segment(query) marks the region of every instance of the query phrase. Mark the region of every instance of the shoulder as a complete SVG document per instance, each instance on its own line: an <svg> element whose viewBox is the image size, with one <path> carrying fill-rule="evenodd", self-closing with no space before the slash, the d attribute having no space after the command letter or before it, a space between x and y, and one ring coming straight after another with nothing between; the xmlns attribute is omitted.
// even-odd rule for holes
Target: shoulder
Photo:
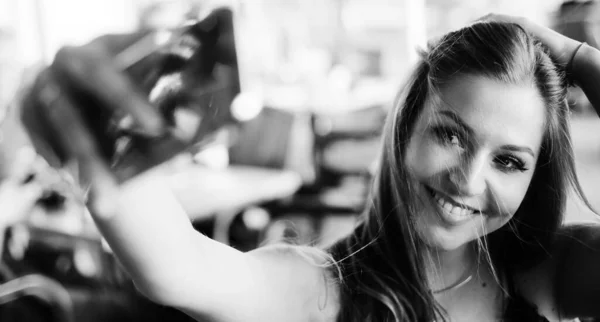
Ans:
<svg viewBox="0 0 600 322"><path fill-rule="evenodd" d="M328 253L320 249L313 247L279 244L259 248L246 254L252 266L258 272L253 275L265 279L263 285L267 285L266 291L275 297L277 301L282 301L282 308L286 307L287 314L297 311L298 316L310 315L309 321L333 321L339 310L339 295L338 280L336 276L337 269L333 260Z"/></svg>
<svg viewBox="0 0 600 322"><path fill-rule="evenodd" d="M210 270L202 273L214 279L208 291L203 289L208 295L200 299L188 293L184 305L172 305L198 320L223 321L239 321L250 322L254 321L325 322L333 322L337 317L339 305L337 280L332 277L327 253L315 248L284 245L261 247L250 252L244 253L234 262L221 261L216 265L210 265ZM195 279L190 276L187 281L192 285Z"/></svg>
<svg viewBox="0 0 600 322"><path fill-rule="evenodd" d="M600 245L600 225L593 225L584 224L580 225L570 225L562 227L556 234L554 246L548 250L547 258L533 267L515 272L515 285L520 294L532 304L536 306L539 312L545 316L551 321L565 321L558 318L565 310L565 298L566 293L572 294L571 298L575 300L586 287L582 283L591 283L595 280L589 277L597 273L589 274L585 272L591 267L597 266L591 263L598 262L598 250L594 250L594 245ZM591 254L596 252L596 257ZM569 298L567 302L573 301Z"/></svg>
<svg viewBox="0 0 600 322"><path fill-rule="evenodd" d="M535 307L539 314L551 321L560 321L558 318L558 312L554 298L553 280L554 266L551 262L551 260L547 260L529 269L516 271L514 274L514 279L516 291L529 303Z"/></svg>

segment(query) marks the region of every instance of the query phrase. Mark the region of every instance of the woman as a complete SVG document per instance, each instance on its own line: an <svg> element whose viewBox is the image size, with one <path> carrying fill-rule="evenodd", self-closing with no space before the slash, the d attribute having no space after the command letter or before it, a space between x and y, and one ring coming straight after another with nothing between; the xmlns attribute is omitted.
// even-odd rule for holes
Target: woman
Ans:
<svg viewBox="0 0 600 322"><path fill-rule="evenodd" d="M164 185L141 176L118 186L78 113L76 101L67 95L73 86L111 108L121 108L130 112L146 133L159 133L164 129L161 119L111 63L110 55L132 41L126 37L106 38L81 48L61 50L52 66L40 75L31 93L40 100L39 111L53 128L59 145L82 165L84 174L94 183L91 203L96 223L141 292L158 303L179 308L198 320L223 321L516 321L555 320L577 316L600 315L590 298L598 295L600 255L572 238L593 246L600 244L597 227L560 227L567 189L570 185L582 196L574 171L565 100L566 85L562 69L582 87L595 107L600 107L600 96L593 88L600 80L600 52L523 19L504 16L489 16L484 21L448 34L425 54L388 120L379 170L366 216L353 234L325 251L291 246L265 247L244 254L196 233Z"/></svg>
<svg viewBox="0 0 600 322"><path fill-rule="evenodd" d="M343 262L345 280L342 302L370 303L347 307L342 320L352 321L363 312L362 320L382 321L393 317L397 320L431 320L446 313L455 321L488 321L500 319L520 321L537 321L535 305L541 310L540 314L553 317L553 303L532 292L542 285L521 280L557 247L554 243L555 234L561 225L567 186L571 186L582 196L575 174L565 101L566 90L562 76L542 46L516 25L490 23L476 24L446 35L426 53L418 65L415 74L387 124L380 169L368 218L354 235L335 247L336 259L356 251L356 255Z"/></svg>

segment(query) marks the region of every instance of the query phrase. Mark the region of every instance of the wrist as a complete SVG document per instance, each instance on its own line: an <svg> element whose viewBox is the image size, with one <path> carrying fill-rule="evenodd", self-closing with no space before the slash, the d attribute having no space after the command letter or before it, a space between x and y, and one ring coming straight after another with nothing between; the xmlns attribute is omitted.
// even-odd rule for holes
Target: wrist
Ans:
<svg viewBox="0 0 600 322"><path fill-rule="evenodd" d="M587 67L587 57L591 55L590 50L595 50L584 42L581 42L575 49L572 54L571 59L566 67L567 76L571 84L579 85L581 78L585 76L581 74L586 72L585 71Z"/></svg>
<svg viewBox="0 0 600 322"><path fill-rule="evenodd" d="M577 44L575 48L570 50L571 54L569 59L565 68L567 75L572 75L573 73L573 66L576 59L580 50L585 46L588 45L584 42L579 42L581 43Z"/></svg>

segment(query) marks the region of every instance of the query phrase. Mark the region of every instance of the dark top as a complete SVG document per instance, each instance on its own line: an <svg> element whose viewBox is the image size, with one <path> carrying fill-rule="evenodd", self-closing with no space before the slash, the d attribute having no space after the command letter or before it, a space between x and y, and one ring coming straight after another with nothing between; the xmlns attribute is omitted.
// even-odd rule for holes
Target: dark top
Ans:
<svg viewBox="0 0 600 322"><path fill-rule="evenodd" d="M397 283L399 279L393 278L390 271L381 267L379 259L380 254L371 253L369 247L357 252L351 251L361 243L356 243L355 236L352 236L335 244L330 250L335 261L346 258L337 264L342 271L343 279L340 285L340 296L341 306L337 321L342 322L392 322L392 315L384 304L374 298L373 293L367 294L358 287L358 283L377 284L371 280L370 274L364 274L366 270L377 271L376 275L381 276L389 285ZM508 293L505 299L502 322L549 322L546 318L539 314L537 308L520 295L517 291L510 272L504 271L504 286ZM408 291L404 295L408 298L419 295L410 289L396 284L396 289L404 289ZM369 267L358 267L353 264L369 262ZM353 254L350 258L346 257L348 253Z"/></svg>
<svg viewBox="0 0 600 322"><path fill-rule="evenodd" d="M528 321L537 322L549 322L547 319L539 314L536 306L531 304L516 291L514 280L510 272L506 272L504 284L508 291L508 296L505 300L505 309L503 317L504 322Z"/></svg>
<svg viewBox="0 0 600 322"><path fill-rule="evenodd" d="M509 297L506 304L503 321L506 322L528 321L535 322L549 322L546 318L538 314L536 307L532 305L519 295L515 295Z"/></svg>

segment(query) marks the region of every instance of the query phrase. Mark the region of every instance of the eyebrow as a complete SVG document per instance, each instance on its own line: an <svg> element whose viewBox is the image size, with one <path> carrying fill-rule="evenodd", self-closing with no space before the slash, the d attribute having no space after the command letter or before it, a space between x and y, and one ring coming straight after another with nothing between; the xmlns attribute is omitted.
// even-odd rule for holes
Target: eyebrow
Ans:
<svg viewBox="0 0 600 322"><path fill-rule="evenodd" d="M457 125L463 129L468 135L472 135L473 133L473 129L466 124L457 114L452 111L448 110L441 110L443 111L439 111L436 113L447 117L454 121Z"/></svg>
<svg viewBox="0 0 600 322"><path fill-rule="evenodd" d="M442 115L452 120L460 127L469 135L473 135L473 129L466 124L457 114L452 111L448 110L437 111L437 114ZM531 148L522 146L512 145L502 145L501 149L514 152L522 152L530 154L531 156L535 158L535 154Z"/></svg>
<svg viewBox="0 0 600 322"><path fill-rule="evenodd" d="M535 155L532 149L528 147L524 147L512 145L505 145L501 147L504 150L515 152L522 152L530 154L533 157L535 157Z"/></svg>

